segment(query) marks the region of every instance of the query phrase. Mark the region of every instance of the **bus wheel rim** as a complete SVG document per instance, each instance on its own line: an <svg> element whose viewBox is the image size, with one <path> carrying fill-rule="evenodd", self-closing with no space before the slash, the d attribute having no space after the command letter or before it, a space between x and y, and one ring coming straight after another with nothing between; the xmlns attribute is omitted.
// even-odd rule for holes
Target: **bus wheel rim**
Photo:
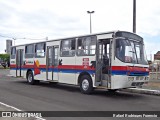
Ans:
<svg viewBox="0 0 160 120"><path fill-rule="evenodd" d="M30 73L28 76L28 81L31 82L32 82L32 75Z"/></svg>
<svg viewBox="0 0 160 120"><path fill-rule="evenodd" d="M89 83L87 79L84 79L82 82L82 86L83 90L86 90L84 91L88 90L89 86Z"/></svg>

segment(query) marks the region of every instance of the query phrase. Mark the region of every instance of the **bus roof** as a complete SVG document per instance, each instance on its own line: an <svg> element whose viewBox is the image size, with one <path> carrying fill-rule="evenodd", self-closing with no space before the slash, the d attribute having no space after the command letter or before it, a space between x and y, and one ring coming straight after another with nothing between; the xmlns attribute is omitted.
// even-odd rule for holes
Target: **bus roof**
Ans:
<svg viewBox="0 0 160 120"><path fill-rule="evenodd" d="M29 43L23 44L12 46L13 47L23 46L33 44L47 42L49 42L61 40L74 38L88 36L98 35L107 34L112 34L118 32L125 32L134 34L138 36L137 34L130 32L126 31L114 30L116 31L111 31L98 33L94 33L90 34L82 35L75 36L63 38L51 39L46 41L46 40L38 42ZM139 37L140 37L140 36L139 35Z"/></svg>

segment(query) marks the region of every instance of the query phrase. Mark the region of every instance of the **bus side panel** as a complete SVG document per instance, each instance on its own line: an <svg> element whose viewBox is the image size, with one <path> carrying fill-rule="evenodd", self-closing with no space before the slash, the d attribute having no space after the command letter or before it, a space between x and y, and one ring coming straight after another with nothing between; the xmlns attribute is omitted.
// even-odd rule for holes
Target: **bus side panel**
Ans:
<svg viewBox="0 0 160 120"><path fill-rule="evenodd" d="M14 77L16 77L16 70L14 68L10 68L10 75Z"/></svg>
<svg viewBox="0 0 160 120"><path fill-rule="evenodd" d="M76 84L78 84L78 78L80 74L86 72L84 73L88 73L92 79L93 86L95 87L95 69L93 65L95 62L95 56L76 56Z"/></svg>
<svg viewBox="0 0 160 120"><path fill-rule="evenodd" d="M38 80L42 80L46 81L46 57L42 57L44 58L35 58L34 63L34 70L33 68L34 74L34 79Z"/></svg>
<svg viewBox="0 0 160 120"><path fill-rule="evenodd" d="M76 75L75 66L75 57L74 56L72 57L61 57L58 59L62 60L61 63L62 64L58 66L59 70L59 82L61 83L76 84L76 82L75 77L76 79L75 73Z"/></svg>
<svg viewBox="0 0 160 120"><path fill-rule="evenodd" d="M10 57L10 75L14 77L16 77L16 59L11 59Z"/></svg>
<svg viewBox="0 0 160 120"><path fill-rule="evenodd" d="M23 78L27 79L27 69L24 69L23 72Z"/></svg>
<svg viewBox="0 0 160 120"><path fill-rule="evenodd" d="M24 58L25 65L24 66L23 70L24 78L27 78L27 72L28 70L32 70L34 75L34 58Z"/></svg>
<svg viewBox="0 0 160 120"><path fill-rule="evenodd" d="M129 81L128 82L128 77L125 75L115 75L111 76L111 89L119 89L124 88L131 87L131 83L133 82Z"/></svg>
<svg viewBox="0 0 160 120"><path fill-rule="evenodd" d="M122 69L125 64L124 63L120 61L115 57L115 58L116 59L112 58L112 67L115 66L117 66L119 68L117 72L117 70L114 70L112 69L111 75L112 73L111 78L111 89L117 89L126 88L131 86L131 84L128 80L128 78L126 74L124 72L123 74L123 69Z"/></svg>

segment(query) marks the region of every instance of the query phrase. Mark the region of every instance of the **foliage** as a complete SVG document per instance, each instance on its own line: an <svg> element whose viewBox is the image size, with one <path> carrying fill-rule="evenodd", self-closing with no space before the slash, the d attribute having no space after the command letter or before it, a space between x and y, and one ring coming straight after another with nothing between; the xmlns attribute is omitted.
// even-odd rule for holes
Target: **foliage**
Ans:
<svg viewBox="0 0 160 120"><path fill-rule="evenodd" d="M3 61L9 61L10 59L10 55L8 54L0 54L0 59Z"/></svg>

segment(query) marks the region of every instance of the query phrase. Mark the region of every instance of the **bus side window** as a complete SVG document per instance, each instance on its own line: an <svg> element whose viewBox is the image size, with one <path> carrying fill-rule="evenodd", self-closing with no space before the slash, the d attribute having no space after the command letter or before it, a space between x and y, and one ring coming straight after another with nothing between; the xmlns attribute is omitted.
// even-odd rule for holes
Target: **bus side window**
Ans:
<svg viewBox="0 0 160 120"><path fill-rule="evenodd" d="M96 37L94 36L88 36L90 37L86 37L78 38L77 53L78 56L91 55L95 55L96 43Z"/></svg>
<svg viewBox="0 0 160 120"><path fill-rule="evenodd" d="M78 40L77 51L77 55L82 56L80 55L85 55L84 51L84 47L82 42L82 38L79 38Z"/></svg>
<svg viewBox="0 0 160 120"><path fill-rule="evenodd" d="M61 56L67 57L68 56L75 56L75 41L76 43L75 39L69 39L65 40L62 40L61 43Z"/></svg>
<svg viewBox="0 0 160 120"><path fill-rule="evenodd" d="M104 49L103 53L104 51L103 56L103 61L104 65L109 65L109 56L110 58L109 53L109 43L105 43L107 44L104 44L104 48L102 49Z"/></svg>
<svg viewBox="0 0 160 120"><path fill-rule="evenodd" d="M116 54L117 58L121 60L122 61L124 61L124 58L125 54L124 56L125 52L125 47L122 42L124 41L116 41Z"/></svg>
<svg viewBox="0 0 160 120"><path fill-rule="evenodd" d="M11 49L11 59L15 59L16 55L16 49L17 48L13 47Z"/></svg>
<svg viewBox="0 0 160 120"><path fill-rule="evenodd" d="M34 56L34 44L30 44L32 45L26 45L25 48L25 58L33 58Z"/></svg>
<svg viewBox="0 0 160 120"><path fill-rule="evenodd" d="M36 52L35 57L45 57L45 53L46 45L45 43L37 43L35 46L35 54Z"/></svg>

